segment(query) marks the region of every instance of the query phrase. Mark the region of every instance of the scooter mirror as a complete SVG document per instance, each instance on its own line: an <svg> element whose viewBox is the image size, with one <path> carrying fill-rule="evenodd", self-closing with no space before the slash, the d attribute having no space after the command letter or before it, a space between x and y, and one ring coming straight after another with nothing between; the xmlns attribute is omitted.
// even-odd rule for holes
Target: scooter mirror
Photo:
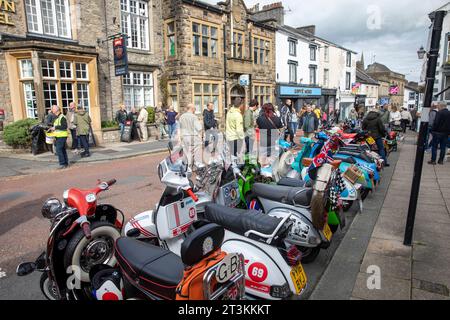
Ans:
<svg viewBox="0 0 450 320"><path fill-rule="evenodd" d="M136 238L140 236L141 234L140 230L136 228L133 228L128 231L126 235L128 236L126 237L132 238Z"/></svg>
<svg viewBox="0 0 450 320"><path fill-rule="evenodd" d="M17 268L16 273L18 276L24 276L28 275L32 273L36 270L36 264L32 262L27 262L29 263L24 263L20 264Z"/></svg>

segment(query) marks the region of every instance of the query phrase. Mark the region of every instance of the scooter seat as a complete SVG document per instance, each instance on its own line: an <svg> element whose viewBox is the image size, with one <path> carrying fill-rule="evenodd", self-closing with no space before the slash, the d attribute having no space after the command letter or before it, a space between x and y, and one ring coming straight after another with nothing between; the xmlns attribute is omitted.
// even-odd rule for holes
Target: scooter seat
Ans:
<svg viewBox="0 0 450 320"><path fill-rule="evenodd" d="M311 203L313 192L312 188L302 187L292 187L276 185L269 185L267 184L255 183L252 189L252 193L258 197L273 201L282 203L284 204L301 206L305 207L309 207Z"/></svg>
<svg viewBox="0 0 450 320"><path fill-rule="evenodd" d="M297 188L312 187L312 185L310 181L306 182L302 180L293 178L288 178L286 177L279 180L278 184L280 186L293 187Z"/></svg>
<svg viewBox="0 0 450 320"><path fill-rule="evenodd" d="M248 231L254 231L266 235L272 235L283 219L270 216L266 214L253 210L234 209L216 204L208 204L205 209L205 217L208 221L219 225L229 231L245 237ZM291 226L289 223L282 226L275 236L270 244L284 238ZM268 239L251 233L248 238L266 243Z"/></svg>
<svg viewBox="0 0 450 320"><path fill-rule="evenodd" d="M340 160L345 163L352 164L357 164L357 161L352 157L347 157L341 156L343 157L337 156L332 157L336 160Z"/></svg>
<svg viewBox="0 0 450 320"><path fill-rule="evenodd" d="M115 246L115 250L118 263L123 272L126 276L128 281L132 283L138 288L163 299L174 300L176 296L175 289L182 280L184 271L184 265L180 257L169 251L132 238L123 237L117 240Z"/></svg>

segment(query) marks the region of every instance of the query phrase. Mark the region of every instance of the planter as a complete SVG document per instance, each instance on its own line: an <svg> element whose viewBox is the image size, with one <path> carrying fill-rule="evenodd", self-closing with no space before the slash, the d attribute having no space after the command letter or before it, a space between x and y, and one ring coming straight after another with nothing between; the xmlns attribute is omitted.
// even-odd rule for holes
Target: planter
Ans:
<svg viewBox="0 0 450 320"><path fill-rule="evenodd" d="M112 143L116 143L120 142L120 129L118 128L104 128L103 130L102 128L102 133L103 143L107 144ZM159 131L155 124L151 124L147 126L149 141L151 141L158 140L159 136Z"/></svg>

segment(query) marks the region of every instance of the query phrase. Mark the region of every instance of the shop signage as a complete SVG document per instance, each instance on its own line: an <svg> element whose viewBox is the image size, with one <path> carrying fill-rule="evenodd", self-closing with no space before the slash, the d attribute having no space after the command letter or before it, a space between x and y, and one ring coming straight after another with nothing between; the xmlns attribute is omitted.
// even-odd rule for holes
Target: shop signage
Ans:
<svg viewBox="0 0 450 320"><path fill-rule="evenodd" d="M399 93L399 86L393 85L394 86L390 86L389 93L391 95L398 95Z"/></svg>
<svg viewBox="0 0 450 320"><path fill-rule="evenodd" d="M299 97L321 96L322 94L322 89L320 88L300 87L284 86L280 86L280 96L284 96Z"/></svg>
<svg viewBox="0 0 450 320"><path fill-rule="evenodd" d="M382 107L383 106L386 105L390 103L390 98L383 97L385 98L380 98L379 103Z"/></svg>
<svg viewBox="0 0 450 320"><path fill-rule="evenodd" d="M113 40L114 59L115 67L115 75L118 76L127 75L128 73L128 64L127 49L124 36Z"/></svg>
<svg viewBox="0 0 450 320"><path fill-rule="evenodd" d="M14 1L0 0L0 24L14 26L14 24L12 20L12 13L16 13L15 3Z"/></svg>

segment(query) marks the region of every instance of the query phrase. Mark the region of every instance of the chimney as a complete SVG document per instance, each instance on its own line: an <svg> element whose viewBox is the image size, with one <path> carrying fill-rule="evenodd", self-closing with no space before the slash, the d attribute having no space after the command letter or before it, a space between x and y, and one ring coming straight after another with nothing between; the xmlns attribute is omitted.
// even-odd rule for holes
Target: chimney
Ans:
<svg viewBox="0 0 450 320"><path fill-rule="evenodd" d="M316 27L315 25L312 25L308 26L300 27L296 28L297 30L303 33L307 33L313 35L315 35L316 31Z"/></svg>
<svg viewBox="0 0 450 320"><path fill-rule="evenodd" d="M251 9L252 13L252 18L257 21L265 21L273 19L276 20L277 24L280 25L284 25L284 8L282 2L275 2L277 3L267 4L269 5L264 5L261 10L259 4L256 5Z"/></svg>

